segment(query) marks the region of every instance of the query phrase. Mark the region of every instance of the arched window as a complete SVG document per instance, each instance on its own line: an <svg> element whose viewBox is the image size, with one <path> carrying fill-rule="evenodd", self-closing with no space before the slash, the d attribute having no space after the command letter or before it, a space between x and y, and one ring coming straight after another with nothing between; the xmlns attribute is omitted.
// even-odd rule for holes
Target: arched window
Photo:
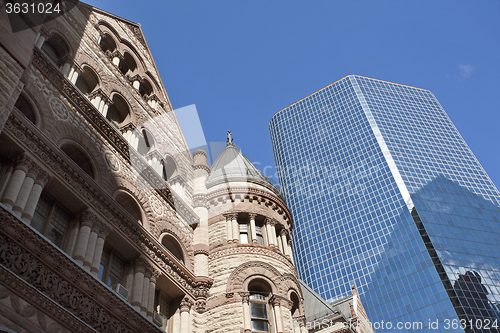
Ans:
<svg viewBox="0 0 500 333"><path fill-rule="evenodd" d="M144 97L148 97L153 93L153 89L152 86L148 80L144 79L143 79L140 85L139 89L139 93Z"/></svg>
<svg viewBox="0 0 500 333"><path fill-rule="evenodd" d="M109 34L105 33L104 34L101 39L99 44L104 53L105 52L109 50L110 52L114 52L116 49L116 44L114 40Z"/></svg>
<svg viewBox="0 0 500 333"><path fill-rule="evenodd" d="M265 281L258 279L251 281L248 287L249 295L250 314L251 324L252 331L270 332L269 321L272 317L272 310L268 305L269 301L269 297L271 293L271 288Z"/></svg>
<svg viewBox="0 0 500 333"><path fill-rule="evenodd" d="M171 156L166 156L164 160L162 161L163 163L163 169L162 176L165 181L170 180L171 177L175 174L177 170L177 166L174 160Z"/></svg>
<svg viewBox="0 0 500 333"><path fill-rule="evenodd" d="M143 128L140 135L138 145L137 151L142 155L144 155L149 152L149 150L153 147L154 143L154 139L152 135L147 130Z"/></svg>
<svg viewBox="0 0 500 333"><path fill-rule="evenodd" d="M169 235L165 235L162 239L162 245L173 255L180 261L184 264L184 258L182 248L175 238Z"/></svg>
<svg viewBox="0 0 500 333"><path fill-rule="evenodd" d="M126 52L124 52L124 58L120 63L119 68L122 73L124 75L130 72L134 72L137 67L136 61L134 59L130 53Z"/></svg>
<svg viewBox="0 0 500 333"><path fill-rule="evenodd" d="M97 86L98 86L99 82L98 76L95 73L90 67L86 66L81 74L79 75L75 85L83 94L87 95L94 91Z"/></svg>
<svg viewBox="0 0 500 333"><path fill-rule="evenodd" d="M123 97L117 94L114 94L112 100L112 105L108 109L106 117L115 127L119 128L122 123L126 120L130 113L128 105Z"/></svg>
<svg viewBox="0 0 500 333"><path fill-rule="evenodd" d="M63 144L60 149L69 157L86 173L92 178L94 178L94 173L93 169L92 164L86 154L79 149L79 148L74 145L70 144Z"/></svg>
<svg viewBox="0 0 500 333"><path fill-rule="evenodd" d="M294 292L293 291L290 295L290 300L291 300L293 304L291 309L291 313L292 317L300 316L300 310L299 306L300 302L298 297L296 293Z"/></svg>
<svg viewBox="0 0 500 333"><path fill-rule="evenodd" d="M34 109L31 102L22 94L20 94L15 104L15 107L24 115L34 124L36 123L36 118Z"/></svg>
<svg viewBox="0 0 500 333"><path fill-rule="evenodd" d="M68 57L69 53L69 48L67 44L62 37L57 34L52 34L50 38L44 42L41 49L52 61L54 63L58 66L62 65L64 59Z"/></svg>
<svg viewBox="0 0 500 333"><path fill-rule="evenodd" d="M142 224L142 215L141 210L139 206L135 200L128 194L124 192L119 192L116 196L115 200L135 219L140 223Z"/></svg>

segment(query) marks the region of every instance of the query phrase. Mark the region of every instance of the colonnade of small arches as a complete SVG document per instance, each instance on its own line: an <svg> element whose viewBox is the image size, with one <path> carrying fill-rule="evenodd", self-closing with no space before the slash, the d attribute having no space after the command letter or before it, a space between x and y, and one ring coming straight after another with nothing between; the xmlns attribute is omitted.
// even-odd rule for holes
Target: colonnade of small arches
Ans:
<svg viewBox="0 0 500 333"><path fill-rule="evenodd" d="M253 244L257 244L276 249L285 256L293 263L292 242L289 231L285 228L276 220L254 213L243 213L233 212L224 214L226 221L226 239L228 243Z"/></svg>
<svg viewBox="0 0 500 333"><path fill-rule="evenodd" d="M124 95L114 89L108 96L101 87L101 79L91 65L85 63L80 66L71 60L72 56L69 44L58 32L54 31L49 32L43 29L36 44L83 94L89 99L94 106L123 136L132 148L138 151L164 180L168 180L178 172L177 163L171 158L150 154L156 150L155 138L151 129L133 124L137 122L131 107ZM114 48L113 54L126 54L125 60L129 65L119 66L122 57L117 56L112 59L113 64L118 67L129 80L131 84L143 97L153 110L164 104L157 95L161 95L161 90L156 81L146 69L144 63L132 45L119 37L116 31L103 21L96 27L99 33L98 43L102 52L109 55L109 48ZM23 113L27 115L29 119L36 122L35 114L29 114L29 108L23 108Z"/></svg>

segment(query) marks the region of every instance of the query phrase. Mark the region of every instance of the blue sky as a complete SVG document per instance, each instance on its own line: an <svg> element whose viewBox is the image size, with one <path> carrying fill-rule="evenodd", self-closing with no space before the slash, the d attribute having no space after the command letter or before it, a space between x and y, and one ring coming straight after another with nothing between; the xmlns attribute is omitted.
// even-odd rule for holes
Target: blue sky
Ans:
<svg viewBox="0 0 500 333"><path fill-rule="evenodd" d="M226 141L226 130L232 130L234 140L247 157L268 174L274 174L275 168L268 128L269 121L273 114L300 99L349 74L356 74L427 89L433 92L496 185L500 187L500 0L468 1L432 1L428 0L406 1L289 0L213 1L194 0L172 1L119 1L101 0L88 3L141 25L175 110L195 103L208 142Z"/></svg>

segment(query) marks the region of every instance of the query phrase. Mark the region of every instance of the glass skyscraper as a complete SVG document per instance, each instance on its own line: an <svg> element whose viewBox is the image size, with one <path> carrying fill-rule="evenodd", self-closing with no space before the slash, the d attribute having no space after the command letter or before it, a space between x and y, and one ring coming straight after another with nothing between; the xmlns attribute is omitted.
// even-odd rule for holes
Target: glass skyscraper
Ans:
<svg viewBox="0 0 500 333"><path fill-rule="evenodd" d="M350 285L356 285L375 331L428 332L470 332L473 323L475 332L497 332L495 321L500 325L500 194L432 93L426 90L358 76L348 76L274 114L270 124L271 138L283 195L294 216L293 247L296 266L300 277L328 302L350 294ZM479 328L489 326L489 330Z"/></svg>

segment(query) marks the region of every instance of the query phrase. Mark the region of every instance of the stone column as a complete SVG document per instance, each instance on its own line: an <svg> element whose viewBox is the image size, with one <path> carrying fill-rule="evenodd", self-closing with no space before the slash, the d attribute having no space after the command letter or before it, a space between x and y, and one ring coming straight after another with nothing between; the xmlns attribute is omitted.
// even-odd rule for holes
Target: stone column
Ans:
<svg viewBox="0 0 500 333"><path fill-rule="evenodd" d="M293 265L294 262L293 259L292 245L292 241L291 238L288 242L288 245L289 257Z"/></svg>
<svg viewBox="0 0 500 333"><path fill-rule="evenodd" d="M290 254L288 250L288 242L287 238L288 232L286 229L282 229L280 233L281 240L282 240L283 249L283 253L285 256L289 256Z"/></svg>
<svg viewBox="0 0 500 333"><path fill-rule="evenodd" d="M194 231L194 271L195 275L209 276L208 266L209 244L209 240L208 213L207 204L204 195L198 193L193 199L193 204L194 210L200 218L200 222Z"/></svg>
<svg viewBox="0 0 500 333"><path fill-rule="evenodd" d="M180 312L180 308L178 308L172 316L172 333L179 333L181 329L181 321Z"/></svg>
<svg viewBox="0 0 500 333"><path fill-rule="evenodd" d="M278 297L274 296L273 296L270 301L273 307L274 311L274 316L276 324L276 332L279 333L283 333L283 325L280 305L281 301Z"/></svg>
<svg viewBox="0 0 500 333"><path fill-rule="evenodd" d="M267 233L268 235L267 229L267 225L265 221L262 228L263 244L265 246L270 246L269 237L268 239Z"/></svg>
<svg viewBox="0 0 500 333"><path fill-rule="evenodd" d="M232 214L232 220L233 238L233 242L238 243L240 242L239 233L239 225L237 220L238 214L236 213L234 214Z"/></svg>
<svg viewBox="0 0 500 333"><path fill-rule="evenodd" d="M239 292L240 296L242 297L243 313L244 333L251 333L251 315L249 301L250 292L246 291L242 292Z"/></svg>
<svg viewBox="0 0 500 333"><path fill-rule="evenodd" d="M273 247L277 247L275 233L274 221L272 219L268 218L266 218L265 222L267 238L268 242L268 246ZM274 234L274 238L273 236Z"/></svg>
<svg viewBox="0 0 500 333"><path fill-rule="evenodd" d="M23 212L21 217L26 223L30 222L36 209L39 199L45 185L52 179L45 171L41 170L38 175L34 183L33 187L29 196Z"/></svg>
<svg viewBox="0 0 500 333"><path fill-rule="evenodd" d="M40 50L46 40L50 38L50 34L45 28L41 28L40 31L40 32L35 44Z"/></svg>
<svg viewBox="0 0 500 333"><path fill-rule="evenodd" d="M299 329L298 327L297 332L294 328L294 333L308 333L308 331L306 327L306 319L304 315L296 317L295 318L299 325Z"/></svg>
<svg viewBox="0 0 500 333"><path fill-rule="evenodd" d="M90 272L93 261L96 248L96 244L98 236L100 229L100 223L97 222L92 225L89 238L84 260L83 264L84 268Z"/></svg>
<svg viewBox="0 0 500 333"><path fill-rule="evenodd" d="M147 309L147 317L151 320L153 319L154 305L156 287L156 283L157 279L160 275L160 273L159 272L155 270L151 275L150 279L149 292L148 302Z"/></svg>
<svg viewBox="0 0 500 333"><path fill-rule="evenodd" d="M276 230L276 226L275 228L276 222L273 220L270 221L271 231L271 236L273 240L273 242L276 248L278 247L277 235Z"/></svg>
<svg viewBox="0 0 500 333"><path fill-rule="evenodd" d="M106 237L110 231L110 228L103 224L100 229L97 239L93 258L90 271L92 272L90 273L96 277L97 278L100 265L103 250Z"/></svg>
<svg viewBox="0 0 500 333"><path fill-rule="evenodd" d="M190 327L190 310L193 303L188 297L184 297L180 305L180 318L181 322L180 329L180 333L189 333Z"/></svg>
<svg viewBox="0 0 500 333"><path fill-rule="evenodd" d="M117 66L118 67L120 63L124 58L123 57L118 50L115 50L112 54L111 52L111 56L113 64Z"/></svg>
<svg viewBox="0 0 500 333"><path fill-rule="evenodd" d="M93 223L97 221L97 216L93 213L88 210L81 214L81 224L76 243L73 257L81 266L84 263L85 257L87 251L87 247L90 236L91 230Z"/></svg>
<svg viewBox="0 0 500 333"><path fill-rule="evenodd" d="M144 283L145 268L146 264L144 260L138 259L135 263L135 270L132 289L132 293L131 304L137 311L141 311L141 306L142 298Z"/></svg>
<svg viewBox="0 0 500 333"><path fill-rule="evenodd" d="M281 236L279 235L278 234L277 239L278 247L280 252L284 255L285 255L285 252Z"/></svg>
<svg viewBox="0 0 500 333"><path fill-rule="evenodd" d="M232 216L230 213L229 215L225 215L226 219L226 226L227 240L228 244L230 241L231 243L233 239L232 232Z"/></svg>
<svg viewBox="0 0 500 333"><path fill-rule="evenodd" d="M17 164L11 178L4 193L2 198L2 202L8 209L12 209L18 196L25 179L27 173L30 168L34 165L30 157L24 154L18 158Z"/></svg>
<svg viewBox="0 0 500 333"><path fill-rule="evenodd" d="M34 184L35 180L40 169L37 165L33 164L26 174L18 195L16 199L12 209L15 215L21 217L26 205Z"/></svg>
<svg viewBox="0 0 500 333"><path fill-rule="evenodd" d="M144 276L143 283L143 287L141 305L141 313L145 316L147 316L147 309L149 302L149 295L150 283L151 271L150 269L146 269Z"/></svg>
<svg viewBox="0 0 500 333"><path fill-rule="evenodd" d="M258 243L257 239L256 230L255 219L257 214L251 213L249 215L250 223L250 227L251 243L257 244Z"/></svg>

